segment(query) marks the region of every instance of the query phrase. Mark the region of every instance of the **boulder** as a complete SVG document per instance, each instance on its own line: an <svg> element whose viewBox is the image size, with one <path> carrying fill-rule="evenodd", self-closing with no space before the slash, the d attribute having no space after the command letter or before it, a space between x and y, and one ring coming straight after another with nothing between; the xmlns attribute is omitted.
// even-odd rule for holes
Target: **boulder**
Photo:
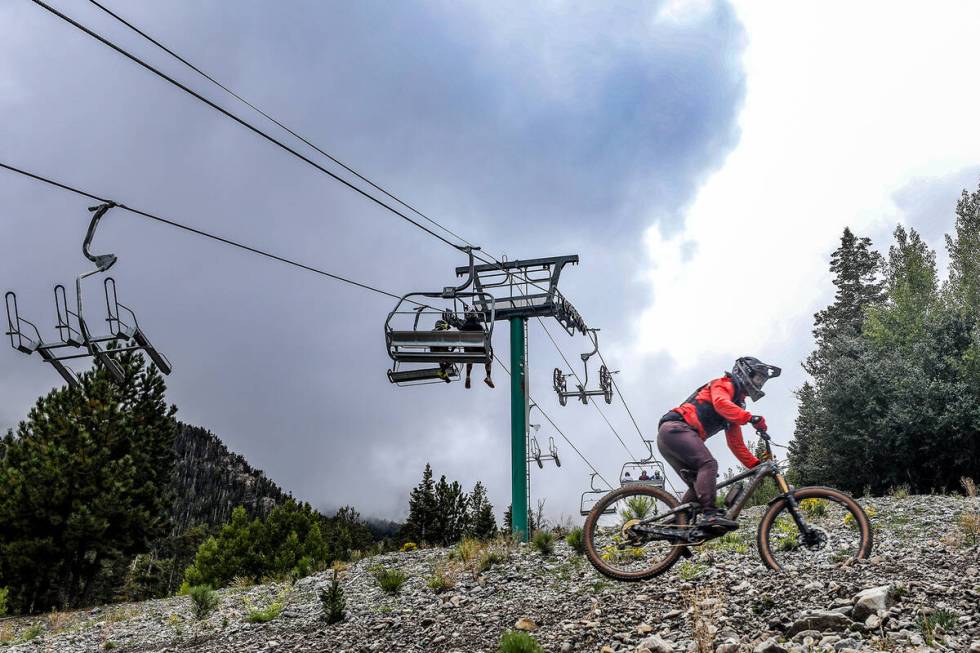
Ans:
<svg viewBox="0 0 980 653"><path fill-rule="evenodd" d="M856 620L863 621L872 614L876 614L880 610L886 610L895 604L895 597L892 585L883 585L863 590L853 597L853 601L854 605L852 613L852 617Z"/></svg>
<svg viewBox="0 0 980 653"><path fill-rule="evenodd" d="M753 653L788 653L787 649L777 642L776 638L770 638L756 645Z"/></svg>
<svg viewBox="0 0 980 653"><path fill-rule="evenodd" d="M844 615L835 612L825 611L813 611L815 612L806 613L800 618L793 622L786 630L786 635L790 637L805 630L812 630L837 632L847 630L853 623L851 619Z"/></svg>
<svg viewBox="0 0 980 653"><path fill-rule="evenodd" d="M658 635L652 635L641 642L637 647L637 651L646 650L650 653L673 653L674 647L672 643L665 640Z"/></svg>

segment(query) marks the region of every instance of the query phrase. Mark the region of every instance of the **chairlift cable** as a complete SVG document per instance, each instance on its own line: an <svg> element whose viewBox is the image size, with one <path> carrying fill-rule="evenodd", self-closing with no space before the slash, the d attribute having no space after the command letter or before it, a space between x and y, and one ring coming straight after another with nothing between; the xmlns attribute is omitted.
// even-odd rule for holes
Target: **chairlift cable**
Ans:
<svg viewBox="0 0 980 653"><path fill-rule="evenodd" d="M359 179L391 199L405 207L431 224L439 228L468 246L475 247L472 243L425 214L414 206L385 189L295 131L195 65L137 27L95 0L89 0L89 2L174 58L220 88L288 133Z"/></svg>
<svg viewBox="0 0 980 653"><path fill-rule="evenodd" d="M631 460L640 460L632 452L599 406L595 401L588 402L594 406L614 435L626 451ZM550 332L542 320L539 316L537 319L540 325L559 354L581 385L581 380Z"/></svg>
<svg viewBox="0 0 980 653"><path fill-rule="evenodd" d="M446 244L459 250L465 248L442 236L361 188L317 163L305 155L205 97L99 34L50 6L41 0L31 0L36 4L141 66L206 104L227 117L339 182L380 206L386 209Z"/></svg>
<svg viewBox="0 0 980 653"><path fill-rule="evenodd" d="M116 203L117 207L146 218L210 239L320 275L367 290L394 298L399 299L399 295L344 277L253 247L170 220L120 203ZM111 201L96 195L4 163L0 161L0 167L36 180L77 194L102 203Z"/></svg>
<svg viewBox="0 0 980 653"><path fill-rule="evenodd" d="M597 469L571 441L550 417L541 407L536 401L535 404L541 413L566 442L598 477L603 480L610 489L614 489L614 486L607 481ZM510 377L511 373L507 366L494 354L494 359ZM534 401L529 392L528 397L529 401Z"/></svg>
<svg viewBox="0 0 980 653"><path fill-rule="evenodd" d="M31 0L36 4L153 73L253 132L382 207L386 209L446 244L457 249L464 249L463 245L454 243L342 177L328 170L311 159L289 146L159 70L105 37L64 14L41 0ZM455 233L330 155L253 105L134 26L96 2L89 0L95 5L173 56L297 138L392 199L459 240L467 246L474 247L469 241ZM492 255L490 261L477 254L479 260L502 267L502 262ZM533 286L542 289L537 283L529 282Z"/></svg>
<svg viewBox="0 0 980 653"><path fill-rule="evenodd" d="M617 385L614 374L611 378L617 395L620 399L630 418L639 436L644 443L647 442L635 418L632 413L624 396ZM675 494L677 494L677 490L665 474L665 480ZM601 350L597 350L601 362L608 367L602 355ZM654 460L659 460L651 447L650 452L653 456Z"/></svg>

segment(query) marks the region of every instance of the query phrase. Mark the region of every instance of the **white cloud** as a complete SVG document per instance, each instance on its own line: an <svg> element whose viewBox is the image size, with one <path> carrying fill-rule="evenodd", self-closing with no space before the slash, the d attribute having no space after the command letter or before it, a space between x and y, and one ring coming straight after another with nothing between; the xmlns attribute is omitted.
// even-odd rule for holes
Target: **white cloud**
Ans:
<svg viewBox="0 0 980 653"><path fill-rule="evenodd" d="M655 226L646 235L652 301L638 321L640 353L667 353L684 370L720 353L765 352L799 335L788 327L829 297L828 259L845 224L862 233L902 219L891 195L915 177L943 176L980 161L980 130L975 129L980 92L973 82L980 50L980 6L973 4L808 4L742 2L736 5L749 39L746 52L747 96L741 119L742 139L721 170L708 180L687 213L683 230L666 238ZM685 247L694 251L685 261L680 252Z"/></svg>

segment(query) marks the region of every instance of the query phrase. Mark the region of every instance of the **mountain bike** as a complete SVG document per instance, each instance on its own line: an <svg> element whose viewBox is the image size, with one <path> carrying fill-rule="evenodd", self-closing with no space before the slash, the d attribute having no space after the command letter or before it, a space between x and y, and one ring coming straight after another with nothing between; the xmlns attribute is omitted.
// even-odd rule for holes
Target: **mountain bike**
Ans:
<svg viewBox="0 0 980 653"><path fill-rule="evenodd" d="M748 501L767 479L774 479L779 494L770 501L758 525L756 543L763 562L771 569L804 571L808 567L838 565L849 559L866 559L872 548L872 529L866 512L851 496L829 487L815 486L795 488L788 484L782 472L782 465L774 459L768 433L756 431L765 443L765 453L760 464L719 484L717 489L729 488L725 500L726 518L736 520ZM681 556L691 557L690 547L700 546L720 536L718 532L704 530L695 523L702 509L698 502L680 503L678 498L660 487L632 483L611 491L596 502L587 517L584 528L584 542L587 558L600 573L620 581L642 581L663 573L672 567ZM688 485L693 485L694 471L684 469L680 474Z"/></svg>

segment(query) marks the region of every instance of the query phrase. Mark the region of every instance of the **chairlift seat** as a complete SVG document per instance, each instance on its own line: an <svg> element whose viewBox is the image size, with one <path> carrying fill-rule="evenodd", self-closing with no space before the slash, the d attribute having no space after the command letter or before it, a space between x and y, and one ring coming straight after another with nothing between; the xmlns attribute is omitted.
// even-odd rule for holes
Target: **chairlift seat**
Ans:
<svg viewBox="0 0 980 653"><path fill-rule="evenodd" d="M446 381L439 375L444 369L440 367L433 368L422 368L407 370L389 370L387 374L390 381L396 384L409 384L437 380L441 382ZM454 366L446 371L450 380L455 380L459 378L458 370Z"/></svg>

